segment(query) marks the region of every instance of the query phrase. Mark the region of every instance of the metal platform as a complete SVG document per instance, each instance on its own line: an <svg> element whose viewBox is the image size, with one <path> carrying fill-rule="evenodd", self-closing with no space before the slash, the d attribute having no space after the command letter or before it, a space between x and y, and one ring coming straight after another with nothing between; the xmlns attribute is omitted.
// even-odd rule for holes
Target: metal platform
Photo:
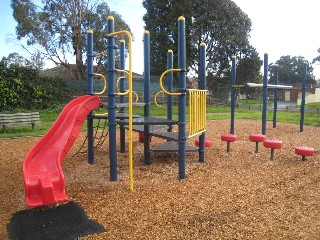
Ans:
<svg viewBox="0 0 320 240"><path fill-rule="evenodd" d="M116 103L116 108L127 108L129 104L127 103ZM132 103L132 106L144 107L145 105L145 103ZM101 104L103 108L108 108L108 103L104 102Z"/></svg>
<svg viewBox="0 0 320 240"><path fill-rule="evenodd" d="M127 113L116 113L116 119L121 119L119 120L127 119L129 118L129 114ZM93 116L95 120L96 119L108 119L108 115L107 114L105 115L95 115ZM143 116L139 115L133 115L133 118L140 118Z"/></svg>
<svg viewBox="0 0 320 240"><path fill-rule="evenodd" d="M167 130L168 128L167 126L163 125L150 125L149 128L150 134L152 134L152 132L158 132L163 130ZM144 130L144 125L133 125L133 126L132 130L138 132L142 132L143 134ZM128 129L128 126L125 126L126 129Z"/></svg>
<svg viewBox="0 0 320 240"><path fill-rule="evenodd" d="M153 117L141 117L139 118L134 118L132 122L133 125L174 125L178 122L174 120L169 120L161 118ZM117 122L121 125L128 125L129 123L129 121L127 120L122 120Z"/></svg>
<svg viewBox="0 0 320 240"><path fill-rule="evenodd" d="M173 141L178 141L178 132L165 132L153 131L155 132L150 132L150 133L152 136L161 138Z"/></svg>
<svg viewBox="0 0 320 240"><path fill-rule="evenodd" d="M178 143L171 141L170 141L163 144L157 146L151 149L150 150L150 151L155 152L178 152L179 149L178 144ZM186 151L189 152L197 152L199 148L191 146L186 146Z"/></svg>

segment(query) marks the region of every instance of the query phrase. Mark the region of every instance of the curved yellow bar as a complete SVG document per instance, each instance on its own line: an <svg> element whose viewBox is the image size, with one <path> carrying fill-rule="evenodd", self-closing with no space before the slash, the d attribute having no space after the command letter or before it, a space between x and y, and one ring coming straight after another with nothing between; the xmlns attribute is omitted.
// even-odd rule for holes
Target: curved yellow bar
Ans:
<svg viewBox="0 0 320 240"><path fill-rule="evenodd" d="M99 53L97 53L93 56L97 56L96 57L104 54L107 53L107 50L103 51Z"/></svg>
<svg viewBox="0 0 320 240"><path fill-rule="evenodd" d="M122 93L121 92L119 88L119 82L121 79L125 79L125 77L124 76L120 76L117 80L116 85L118 93Z"/></svg>
<svg viewBox="0 0 320 240"><path fill-rule="evenodd" d="M179 96L183 94L181 93L173 93L169 92L164 88L162 83L163 81L164 76L168 73L171 72L180 72L183 70L181 69L169 69L165 71L165 73L164 71L160 77L159 84L160 82L160 87L164 93L168 94L166 95Z"/></svg>
<svg viewBox="0 0 320 240"><path fill-rule="evenodd" d="M163 93L163 91L160 91L156 93L154 97L154 102L156 105L157 106L160 108L164 108L164 107L158 104L157 101L157 96L161 93Z"/></svg>
<svg viewBox="0 0 320 240"><path fill-rule="evenodd" d="M96 73L93 73L93 75L101 78L104 80L104 87L102 91L100 92L94 93L98 95L99 95L103 94L106 90L107 82L105 77L104 76L104 75Z"/></svg>
<svg viewBox="0 0 320 240"><path fill-rule="evenodd" d="M108 113L102 113L100 114L93 114L96 116L108 116Z"/></svg>

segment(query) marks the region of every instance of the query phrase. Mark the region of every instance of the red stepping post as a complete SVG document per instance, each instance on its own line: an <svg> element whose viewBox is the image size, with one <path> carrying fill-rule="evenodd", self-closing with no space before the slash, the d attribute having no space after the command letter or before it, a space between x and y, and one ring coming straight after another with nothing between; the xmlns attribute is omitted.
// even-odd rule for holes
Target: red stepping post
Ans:
<svg viewBox="0 0 320 240"><path fill-rule="evenodd" d="M205 147L211 147L212 143L213 142L209 140L205 140ZM195 142L195 146L199 147L199 139L196 139Z"/></svg>
<svg viewBox="0 0 320 240"><path fill-rule="evenodd" d="M271 149L271 153L270 160L273 160L274 158L274 149L281 149L282 147L282 141L278 140L264 140L263 145L265 146L263 147L269 148Z"/></svg>
<svg viewBox="0 0 320 240"><path fill-rule="evenodd" d="M227 152L230 152L230 143L236 141L237 139L237 135L235 134L222 134L221 136L221 140L227 142Z"/></svg>
<svg viewBox="0 0 320 240"><path fill-rule="evenodd" d="M263 142L265 139L265 135L261 134L250 134L249 136L249 140L253 142L255 142L256 146L255 151L255 153L258 153L259 143L259 142Z"/></svg>
<svg viewBox="0 0 320 240"><path fill-rule="evenodd" d="M299 146L301 147L295 147L295 153L298 155L302 156L302 159L300 160L304 160L302 161L306 160L306 156L313 156L313 155L315 151L313 148L307 147L303 147Z"/></svg>

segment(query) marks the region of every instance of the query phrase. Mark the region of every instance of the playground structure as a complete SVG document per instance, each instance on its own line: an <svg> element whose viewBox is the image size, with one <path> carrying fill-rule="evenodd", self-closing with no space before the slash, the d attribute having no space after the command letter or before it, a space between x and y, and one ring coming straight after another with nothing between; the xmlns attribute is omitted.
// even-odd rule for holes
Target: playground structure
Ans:
<svg viewBox="0 0 320 240"><path fill-rule="evenodd" d="M273 120L273 128L276 128L277 114L278 89L292 89L292 86L282 85L278 85L278 64L275 65L275 84L268 84L268 55L266 52L264 55L264 69L263 84L257 83L247 83L240 85L236 85L236 57L232 55L232 67L231 88L230 93L231 97L230 124L230 132L226 134L221 134L221 140L227 142L227 152L230 153L230 143L237 141L237 136L234 129L235 115L236 92L235 89L238 88L248 87L249 88L254 87L263 88L263 97L262 118L262 122L261 133L251 133L249 136L249 140L255 143L255 152L257 155L259 147L259 143L262 142L264 147L271 149L270 160L274 160L274 149L281 149L283 144L281 140L274 140L266 139L267 105L268 93L267 88L274 89L274 97ZM305 100L305 96L307 73L307 62L304 63L302 86L302 97L300 111L300 132L303 132L304 120ZM305 156L312 156L315 152L314 148L306 147L296 147L294 152L298 155L302 156L302 160L306 160Z"/></svg>
<svg viewBox="0 0 320 240"><path fill-rule="evenodd" d="M150 76L150 38L148 30L144 32L144 76L145 80L144 91L144 103L139 105L144 107L144 116L133 116L132 61L131 36L128 31L114 32L114 17L108 16L107 40L107 80L103 75L93 73L93 60L95 56L104 53L93 54L93 30L87 30L87 54L88 58L87 79L87 95L72 100L63 110L51 128L29 152L26 157L23 164L24 182L26 202L29 207L34 207L67 200L64 177L61 165L64 158L75 141L85 120L87 121L88 164L94 163L94 133L93 122L95 118L108 120L109 138L110 180L117 181L117 157L116 134L117 124L120 124L120 152L125 152L125 132L128 128L129 176L129 188L133 191L133 165L132 132L136 131L144 134L144 164L151 164L151 151L178 152L179 162L179 179L186 179L186 151L199 151L199 162L205 162L206 103L205 56L205 43L200 43L200 62L199 69L200 89L186 89L186 55L185 22L184 16L178 19L178 69L173 69L173 52L169 50L167 55L168 63L167 69L160 78L160 87L168 96L168 114L167 119L156 118L150 116L150 98L149 94ZM124 40L120 41L121 69L115 69L115 37L119 35L126 35L128 39L129 63L129 70L125 71L124 58ZM93 75L102 78L105 83L104 89L97 93L93 93ZM164 145L151 149L150 144L151 135L169 140ZM177 96L179 109L178 122L172 119L172 96ZM188 138L199 136L198 148L185 145ZM173 72L178 72L178 89L173 93ZM93 110L101 107L107 108L107 114L94 114ZM107 90L107 103L102 103L99 94L103 94ZM188 133L186 114L187 96L189 103L189 114ZM115 76L116 71L121 73L121 79L118 79L119 89L116 83ZM124 90L124 80L126 75L128 79L128 90ZM167 75L168 86L166 90L162 82ZM178 132L174 132L172 126L178 124ZM128 103L124 103L124 95L128 95ZM116 104L116 96L120 96L120 102ZM128 106L128 114L123 110ZM167 131L158 131L166 127ZM115 112L118 107L120 112Z"/></svg>

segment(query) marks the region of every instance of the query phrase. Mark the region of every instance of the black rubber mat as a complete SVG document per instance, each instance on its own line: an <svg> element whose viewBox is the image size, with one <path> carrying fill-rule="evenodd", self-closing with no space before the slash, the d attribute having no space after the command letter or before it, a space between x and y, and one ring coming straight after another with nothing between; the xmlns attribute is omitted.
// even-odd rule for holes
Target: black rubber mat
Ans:
<svg viewBox="0 0 320 240"><path fill-rule="evenodd" d="M53 208L39 209L29 209L18 212L13 215L10 222L7 227L10 240L73 240L79 237L91 235L91 234L104 232L106 228L93 220L88 219L82 207L74 202L70 202Z"/></svg>

